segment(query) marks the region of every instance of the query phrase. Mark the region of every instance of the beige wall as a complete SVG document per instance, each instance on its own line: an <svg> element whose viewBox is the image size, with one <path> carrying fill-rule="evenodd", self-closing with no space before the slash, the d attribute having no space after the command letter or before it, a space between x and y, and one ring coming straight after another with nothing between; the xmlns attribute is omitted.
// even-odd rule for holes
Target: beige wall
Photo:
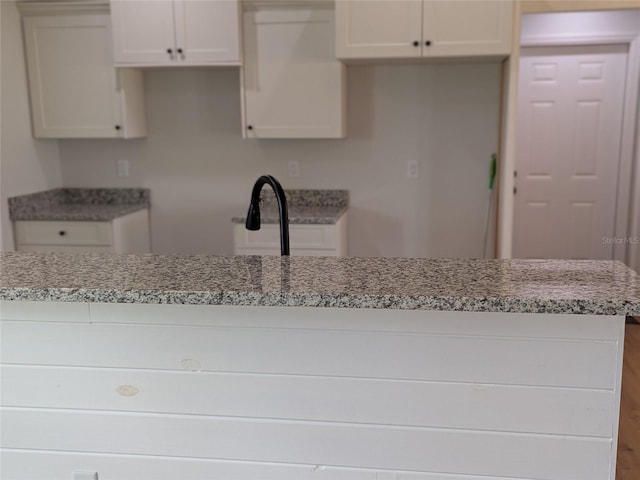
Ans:
<svg viewBox="0 0 640 480"><path fill-rule="evenodd" d="M61 186L62 182L57 141L37 141L32 138L30 120L27 84L19 13L13 1L1 0L0 5L1 27L1 53L1 71L0 86L1 107L0 190L1 214L0 231L0 251L14 250L11 224L8 217L7 197L38 191Z"/></svg>
<svg viewBox="0 0 640 480"><path fill-rule="evenodd" d="M602 10L625 9L640 8L640 0L522 0L522 13L537 13L548 12L571 11Z"/></svg>
<svg viewBox="0 0 640 480"><path fill-rule="evenodd" d="M60 142L63 175L65 186L145 186L152 190L152 243L156 253L189 253L232 254L231 216L245 213L252 184L260 174L273 173L288 188L345 188L351 192L349 243L351 255L476 257L481 255L490 156L497 148L500 66L496 64L351 66L348 72L348 138L343 140L245 140L241 139L239 71L233 68L150 70L144 73L149 136L139 140L69 140ZM131 163L131 177L117 178L117 159L126 157ZM406 161L417 160L420 166L420 179L407 179ZM300 161L300 178L287 177L287 161Z"/></svg>
<svg viewBox="0 0 640 480"><path fill-rule="evenodd" d="M640 9L628 11L570 12L529 14L522 18L521 29L521 43L526 44L532 40L549 38L558 39L565 39L622 35L640 35Z"/></svg>

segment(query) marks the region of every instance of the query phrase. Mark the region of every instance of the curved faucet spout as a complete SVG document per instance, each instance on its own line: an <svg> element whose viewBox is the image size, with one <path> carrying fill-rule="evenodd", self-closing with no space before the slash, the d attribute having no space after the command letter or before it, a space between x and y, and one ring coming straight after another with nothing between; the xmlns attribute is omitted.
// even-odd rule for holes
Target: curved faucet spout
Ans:
<svg viewBox="0 0 640 480"><path fill-rule="evenodd" d="M264 185L267 184L271 186L275 193L279 209L280 225L281 255L286 256L290 255L289 240L289 227L287 201L284 191L281 185L275 177L268 175L263 175L258 178L253 187L251 195L251 199L246 221L246 229L255 231L260 229L260 193Z"/></svg>

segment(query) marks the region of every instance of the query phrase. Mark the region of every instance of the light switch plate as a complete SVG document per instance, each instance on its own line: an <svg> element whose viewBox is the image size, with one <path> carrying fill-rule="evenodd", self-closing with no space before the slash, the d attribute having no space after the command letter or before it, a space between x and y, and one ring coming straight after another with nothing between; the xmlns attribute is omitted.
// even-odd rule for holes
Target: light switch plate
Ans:
<svg viewBox="0 0 640 480"><path fill-rule="evenodd" d="M121 177L128 177L129 175L129 163L128 159L124 158L122 158L118 160L117 166L118 176Z"/></svg>

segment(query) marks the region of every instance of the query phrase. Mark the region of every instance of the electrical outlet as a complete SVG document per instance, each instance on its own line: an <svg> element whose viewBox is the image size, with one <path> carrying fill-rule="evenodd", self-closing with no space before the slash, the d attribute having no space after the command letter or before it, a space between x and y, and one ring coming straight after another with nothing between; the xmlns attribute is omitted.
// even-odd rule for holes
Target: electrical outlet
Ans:
<svg viewBox="0 0 640 480"><path fill-rule="evenodd" d="M288 162L288 176L291 177L300 177L299 162L298 160L291 160L289 161Z"/></svg>
<svg viewBox="0 0 640 480"><path fill-rule="evenodd" d="M118 160L117 165L117 172L119 177L128 177L129 175L129 163L128 159L124 158L122 158Z"/></svg>
<svg viewBox="0 0 640 480"><path fill-rule="evenodd" d="M407 178L409 178L414 179L419 177L419 166L418 162L414 160L411 160L407 162Z"/></svg>

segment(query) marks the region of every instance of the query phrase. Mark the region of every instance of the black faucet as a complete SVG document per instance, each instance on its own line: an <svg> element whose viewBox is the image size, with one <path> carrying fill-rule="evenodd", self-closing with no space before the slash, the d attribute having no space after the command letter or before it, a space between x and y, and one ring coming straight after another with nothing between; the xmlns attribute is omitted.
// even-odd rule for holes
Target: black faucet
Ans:
<svg viewBox="0 0 640 480"><path fill-rule="evenodd" d="M260 229L260 210L259 206L261 189L265 184L269 184L275 192L279 210L280 224L281 256L286 256L290 255L289 240L289 230L288 213L286 197L283 189L280 183L271 175L263 175L258 178L253 187L249 209L247 214L246 227L249 230L255 231Z"/></svg>

